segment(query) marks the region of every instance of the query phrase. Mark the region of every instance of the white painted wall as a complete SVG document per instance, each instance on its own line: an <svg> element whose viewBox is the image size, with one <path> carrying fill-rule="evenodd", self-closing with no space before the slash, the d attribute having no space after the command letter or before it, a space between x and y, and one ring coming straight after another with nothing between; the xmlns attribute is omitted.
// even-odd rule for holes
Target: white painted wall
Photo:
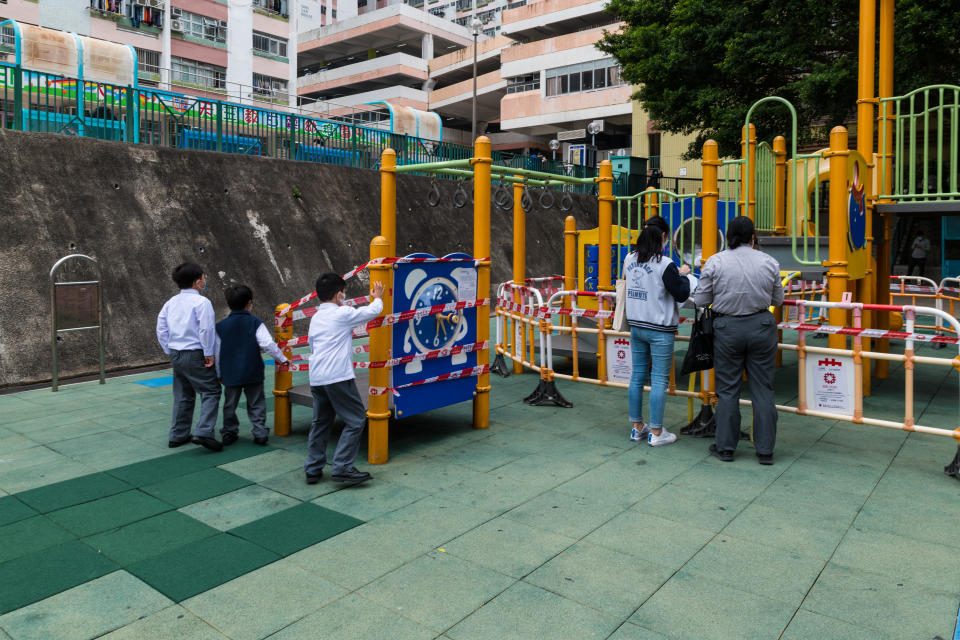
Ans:
<svg viewBox="0 0 960 640"><path fill-rule="evenodd" d="M293 108L297 107L297 93L298 41L302 18L302 10L304 5L311 0L289 0L289 33L287 50L288 60L288 105Z"/></svg>
<svg viewBox="0 0 960 640"><path fill-rule="evenodd" d="M231 0L228 4L228 11L227 48L228 52L227 77L227 89L229 97L236 100L251 100L252 96L253 51L252 47L253 19L252 0Z"/></svg>
<svg viewBox="0 0 960 640"><path fill-rule="evenodd" d="M52 28L84 35L90 35L90 24L89 3L76 0L43 0L38 3L39 13L39 22L40 26Z"/></svg>
<svg viewBox="0 0 960 640"><path fill-rule="evenodd" d="M294 16L299 16L299 21L298 34L313 29L319 29L321 26L321 10L322 0L300 0L299 5L299 11L295 13L291 8L290 13L291 23ZM341 15L338 9L338 18Z"/></svg>

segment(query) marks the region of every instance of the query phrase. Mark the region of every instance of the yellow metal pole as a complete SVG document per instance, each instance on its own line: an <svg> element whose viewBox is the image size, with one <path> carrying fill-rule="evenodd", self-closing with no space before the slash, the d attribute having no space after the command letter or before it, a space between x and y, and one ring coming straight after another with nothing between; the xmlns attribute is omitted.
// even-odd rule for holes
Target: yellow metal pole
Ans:
<svg viewBox="0 0 960 640"><path fill-rule="evenodd" d="M873 254L873 236L872 223L876 197L873 188L873 173L875 169L873 162L874 112L874 89L876 25L876 0L860 0L858 75L858 89L857 148L867 163L866 175L859 176L865 191L864 200L865 205L867 272L865 278L858 283L858 301L869 304L874 302L877 272ZM871 378L871 368L868 360L866 367L862 367L862 391L864 396L870 396ZM864 326L872 328L876 313L865 311L863 315ZM865 337L861 345L863 350L871 352L871 340Z"/></svg>
<svg viewBox="0 0 960 640"><path fill-rule="evenodd" d="M702 201L701 268L708 258L717 253L718 247L718 205L719 195L718 172L721 163L719 159L717 143L713 140L707 140L704 144L702 154L702 173L703 179L701 195ZM713 380L713 370L703 372L702 383L701 390L705 385L709 389L714 389ZM706 393L703 399L705 403L708 399Z"/></svg>
<svg viewBox="0 0 960 640"><path fill-rule="evenodd" d="M741 204L741 214L755 221L757 172L756 163L756 151L757 143L755 126L751 123L748 130L745 126L742 130L741 151L742 157L748 161L741 165L741 191L739 200ZM750 171L749 177L747 174L748 164Z"/></svg>
<svg viewBox="0 0 960 640"><path fill-rule="evenodd" d="M608 159L599 164L598 212L599 210L598 239L599 267L598 272L598 292L608 292L616 290L611 278L611 231L614 199L613 192L613 182L612 165ZM598 336L598 378L602 381L606 381L606 359L605 338L603 330L613 325L608 319L598 319L598 326L601 330ZM598 299L598 309L603 307Z"/></svg>
<svg viewBox="0 0 960 640"><path fill-rule="evenodd" d="M575 216L566 216L564 223L564 290L575 290L579 288L577 284L578 234ZM577 332L578 323L575 317L570 317L572 356L573 378L577 379L579 375L578 341ZM570 296L564 296L563 307L571 308L572 301Z"/></svg>
<svg viewBox="0 0 960 640"><path fill-rule="evenodd" d="M786 157L787 153L786 146L786 139L782 136L775 136L772 147L775 157L775 171L774 175L775 185L775 235L782 236L787 235L786 214Z"/></svg>
<svg viewBox="0 0 960 640"><path fill-rule="evenodd" d="M847 195L847 163L849 154L847 130L842 125L833 128L830 134L830 147L827 155L830 159L829 182L829 259L823 263L827 267L828 297L829 302L841 302L847 285ZM845 326L846 312L842 309L830 308L829 319L831 326ZM831 334L828 338L829 348L841 349L845 348L846 339L844 335Z"/></svg>
<svg viewBox="0 0 960 640"><path fill-rule="evenodd" d="M513 280L515 284L524 285L525 279L525 258L526 254L525 239L525 233L526 215L521 203L523 192L523 184L516 181L513 185ZM527 331L526 326L522 326L520 334L522 341L519 351L522 355L526 350ZM518 374L523 373L523 364L513 361L513 373ZM519 293L514 292L514 303L521 303L521 297Z"/></svg>
<svg viewBox="0 0 960 640"><path fill-rule="evenodd" d="M659 194L655 192L653 187L649 187L644 191L651 192L644 194L643 200L645 204L645 214L643 217L643 222L644 222L651 217L659 215ZM640 224L641 231L643 225Z"/></svg>
<svg viewBox="0 0 960 640"><path fill-rule="evenodd" d="M288 393L292 386L292 371L279 371L279 366L275 365L274 387L273 394L275 399L274 408L274 436L288 436L291 432L291 407ZM275 326L275 341L280 342L293 338L292 313L288 310L290 305L285 303L276 306L276 312L282 318L287 318L291 320L286 326ZM291 347L285 347L283 351L288 360L292 355Z"/></svg>
<svg viewBox="0 0 960 640"><path fill-rule="evenodd" d="M391 257L396 255L396 184L397 180L396 167L396 154L393 149L387 148L382 152L380 169L381 181L381 225L380 236L387 240L388 246L386 256Z"/></svg>
<svg viewBox="0 0 960 640"><path fill-rule="evenodd" d="M894 8L895 0L880 0L879 25L878 98L893 97L894 47ZM892 214L883 214L883 241L877 244L876 304L890 304L889 288L890 284L891 242L893 223ZM881 109L878 117L882 120L879 127L881 138L878 143L882 168L881 175L885 176L888 186L892 181L893 159L893 127L895 123L892 112L892 105L887 102L885 110ZM889 374L889 364L887 360L876 360L874 372L878 379L886 379ZM878 329L889 330L889 313L877 313L876 318L876 325ZM889 353L889 340L879 340L875 347L876 352Z"/></svg>
<svg viewBox="0 0 960 640"><path fill-rule="evenodd" d="M369 431L368 440L368 460L370 464L385 464L388 460L388 425L390 414L388 393L379 395L370 395L367 414ZM390 359L392 326L382 326L370 330L370 360L376 362ZM379 281L384 287L382 315L392 313L392 266L388 264L369 265L371 287ZM391 256L389 243L385 237L377 236L370 242L370 259L382 258ZM369 368L369 382L371 388L376 387L384 388L389 386L389 368Z"/></svg>
<svg viewBox="0 0 960 640"><path fill-rule="evenodd" d="M490 296L490 273L491 233L490 210L491 182L491 142L487 136L479 136L475 143L474 157L471 161L473 166L474 202L474 242L473 257L484 260L478 266L478 277L477 296L485 298ZM473 426L478 429L489 427L489 395L490 389L489 372L477 377L476 392L473 405ZM482 342L489 339L490 327L489 305L484 305L476 308L477 326L477 341ZM489 349L484 349L477 352L477 366L489 365Z"/></svg>

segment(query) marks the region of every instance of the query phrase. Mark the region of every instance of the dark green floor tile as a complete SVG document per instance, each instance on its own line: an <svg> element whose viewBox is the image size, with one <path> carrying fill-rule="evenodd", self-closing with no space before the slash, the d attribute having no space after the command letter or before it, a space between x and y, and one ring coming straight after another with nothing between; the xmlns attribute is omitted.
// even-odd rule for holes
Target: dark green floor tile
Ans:
<svg viewBox="0 0 960 640"><path fill-rule="evenodd" d="M252 484L250 481L218 468L214 467L142 487L141 490L179 508L210 498L221 495Z"/></svg>
<svg viewBox="0 0 960 640"><path fill-rule="evenodd" d="M229 533L246 539L258 545L285 556L362 524L362 520L310 503L304 503L233 529Z"/></svg>
<svg viewBox="0 0 960 640"><path fill-rule="evenodd" d="M12 559L26 555L75 539L74 535L59 526L44 516L36 516L0 527L0 562L5 562Z"/></svg>
<svg viewBox="0 0 960 640"><path fill-rule="evenodd" d="M0 498L0 526L19 521L36 515L37 513L34 509L21 502L13 496L4 496Z"/></svg>
<svg viewBox="0 0 960 640"><path fill-rule="evenodd" d="M128 483L106 473L96 473L30 490L17 494L17 498L40 512L45 513L94 500L126 491L132 488Z"/></svg>
<svg viewBox="0 0 960 640"><path fill-rule="evenodd" d="M133 490L53 512L47 515L54 521L78 536L83 537L123 526L173 509L171 505L137 490Z"/></svg>
<svg viewBox="0 0 960 640"><path fill-rule="evenodd" d="M190 474L221 464L218 453L209 452L205 449L198 447L198 451L168 455L112 469L106 472L134 486L139 487L154 484L168 479Z"/></svg>
<svg viewBox="0 0 960 640"><path fill-rule="evenodd" d="M190 474L238 460L272 451L274 448L255 445L251 441L241 440L219 452L212 452L194 444L192 449L184 452L160 457L109 470L107 473L137 487L155 484L168 479Z"/></svg>
<svg viewBox="0 0 960 640"><path fill-rule="evenodd" d="M75 540L0 564L0 615L9 612L112 572L120 568L83 543Z"/></svg>
<svg viewBox="0 0 960 640"><path fill-rule="evenodd" d="M277 555L240 538L227 534L221 534L128 566L127 570L174 601L179 602L215 587L279 559Z"/></svg>
<svg viewBox="0 0 960 640"><path fill-rule="evenodd" d="M82 539L90 546L122 566L126 566L167 552L219 534L219 531L177 511L169 511L119 528Z"/></svg>

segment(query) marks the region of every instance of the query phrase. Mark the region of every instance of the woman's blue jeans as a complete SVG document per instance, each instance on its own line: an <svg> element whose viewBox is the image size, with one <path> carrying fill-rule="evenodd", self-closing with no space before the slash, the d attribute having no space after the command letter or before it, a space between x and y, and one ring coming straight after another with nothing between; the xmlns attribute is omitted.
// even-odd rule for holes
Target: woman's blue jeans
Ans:
<svg viewBox="0 0 960 640"><path fill-rule="evenodd" d="M642 423L643 388L647 380L647 372L650 371L650 419L647 424L652 429L662 429L667 388L669 383L669 374L673 357L675 336L674 332L667 332L635 327L631 327L632 371L628 394L630 422Z"/></svg>

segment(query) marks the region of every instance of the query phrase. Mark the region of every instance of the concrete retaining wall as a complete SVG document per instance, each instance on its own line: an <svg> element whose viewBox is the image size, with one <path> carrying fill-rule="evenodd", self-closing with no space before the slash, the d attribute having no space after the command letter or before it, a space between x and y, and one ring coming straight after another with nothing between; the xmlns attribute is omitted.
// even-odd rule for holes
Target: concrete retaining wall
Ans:
<svg viewBox="0 0 960 640"><path fill-rule="evenodd" d="M312 290L316 276L325 271L343 272L368 258L370 240L379 233L379 174L373 171L225 154L130 145L49 134L0 131L0 214L3 218L0 255L0 387L50 379L50 312L48 274L53 262L70 253L84 253L99 259L104 272L107 369L121 369L165 361L154 335L156 315L165 300L177 291L169 276L173 267L186 260L199 262L211 276L206 294L212 299L219 319L228 312L221 291L231 282L244 282L255 291L254 312L269 322L276 304L294 300ZM398 253L424 251L439 255L472 249L472 209L452 206L454 183L441 180L442 203L434 209L427 204L430 179L400 175L398 187ZM557 209L537 209L527 214L528 276L553 274L562 271L562 225L565 214ZM92 334L66 334L61 343L61 376L95 372L97 361ZM493 283L510 278L512 247L512 214L493 207ZM580 228L596 227L596 198L576 196L573 211ZM358 280L347 293L360 296L363 286Z"/></svg>

